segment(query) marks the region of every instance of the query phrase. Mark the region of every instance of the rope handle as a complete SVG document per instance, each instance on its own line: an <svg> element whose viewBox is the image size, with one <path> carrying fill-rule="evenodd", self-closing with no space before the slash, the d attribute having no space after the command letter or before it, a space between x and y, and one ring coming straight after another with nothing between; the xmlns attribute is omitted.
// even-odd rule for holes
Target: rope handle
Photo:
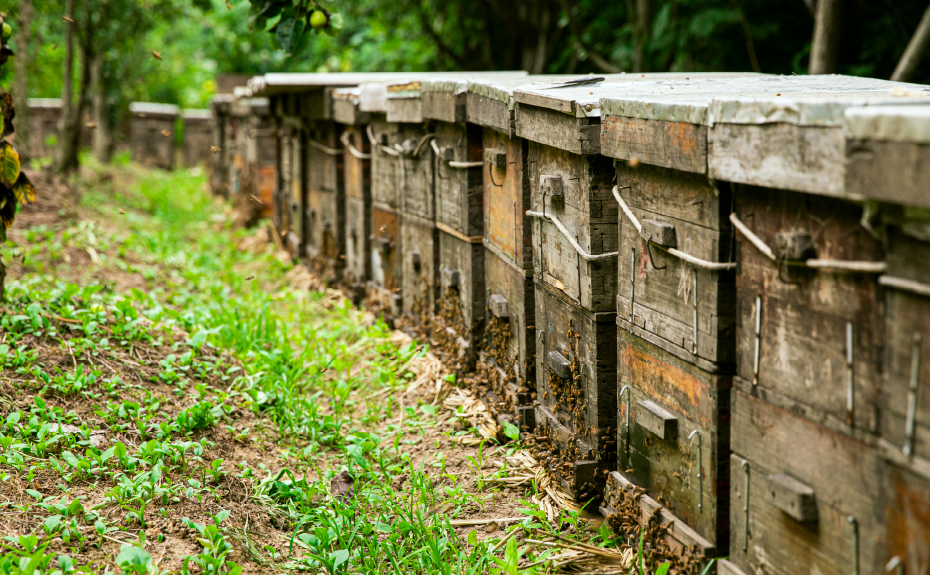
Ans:
<svg viewBox="0 0 930 575"><path fill-rule="evenodd" d="M343 132L340 137L341 142L350 153L354 157L361 160L367 160L371 158L371 154L367 154L360 151L352 144L349 138L349 132Z"/></svg>
<svg viewBox="0 0 930 575"><path fill-rule="evenodd" d="M850 261L819 259L810 259L801 261L786 261L787 264L818 269L827 269L857 273L885 273L887 266L886 262L878 261ZM764 255L773 262L778 262L779 259L765 242L755 234L737 217L735 213L731 213L729 217L735 228L747 239Z"/></svg>
<svg viewBox="0 0 930 575"><path fill-rule="evenodd" d="M483 167L484 161L463 162L459 161L449 160L446 162L449 167L459 169L468 169L472 168ZM436 144L435 140L431 140L430 144L437 158L442 158L442 149Z"/></svg>
<svg viewBox="0 0 930 575"><path fill-rule="evenodd" d="M714 262L696 257L675 248L668 248L650 241L650 245L654 245L672 255L699 268L717 271L736 269L736 263L728 263ZM613 186L612 192L620 207L624 213L630 220L636 229L638 233L642 233L642 225L619 193L620 186Z"/></svg>
<svg viewBox="0 0 930 575"><path fill-rule="evenodd" d="M328 155L334 156L342 154L342 150L335 148L331 148L327 146L312 139L307 140L311 146L319 150Z"/></svg>
<svg viewBox="0 0 930 575"><path fill-rule="evenodd" d="M601 254L590 254L581 247L566 228L556 216L542 212L537 212L528 210L524 213L530 217L537 217L554 223L559 230L568 240L581 257L586 261L598 261L618 256L618 252L613 252Z"/></svg>
<svg viewBox="0 0 930 575"><path fill-rule="evenodd" d="M400 156L401 152L390 147L379 143L378 139L374 133L371 124L366 125L366 132L369 139L370 143L374 148L379 150L383 153L395 156Z"/></svg>

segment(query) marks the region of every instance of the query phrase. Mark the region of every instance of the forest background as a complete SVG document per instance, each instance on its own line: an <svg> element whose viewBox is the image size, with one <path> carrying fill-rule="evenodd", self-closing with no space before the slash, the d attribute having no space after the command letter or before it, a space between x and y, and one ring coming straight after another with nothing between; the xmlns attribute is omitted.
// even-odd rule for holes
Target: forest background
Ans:
<svg viewBox="0 0 930 575"><path fill-rule="evenodd" d="M834 73L891 78L916 30L930 38L930 11L925 0L620 0L329 0L324 3L339 11L345 24L338 35L311 34L308 48L293 56L274 46L274 36L254 29L247 0L13 0L0 7L14 25L14 65L3 67L0 84L10 88L17 102L17 130L27 130L25 98L71 98L75 128L93 125L95 154L106 160L120 140L118 127L126 118L130 101L166 102L186 108L208 108L218 74L239 73L525 69L531 73L583 73L669 71L757 71L783 74ZM915 59L898 79L930 83L930 60Z"/></svg>

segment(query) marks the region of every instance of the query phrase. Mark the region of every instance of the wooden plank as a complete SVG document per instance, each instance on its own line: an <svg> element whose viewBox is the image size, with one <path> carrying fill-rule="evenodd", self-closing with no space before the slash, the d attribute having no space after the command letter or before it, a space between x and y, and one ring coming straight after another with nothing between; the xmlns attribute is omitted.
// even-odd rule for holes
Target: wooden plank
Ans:
<svg viewBox="0 0 930 575"><path fill-rule="evenodd" d="M397 213L375 204L372 208L373 238L371 243L372 255L372 279L375 286L400 293L402 273L402 237L400 233L400 218Z"/></svg>
<svg viewBox="0 0 930 575"><path fill-rule="evenodd" d="M756 297L761 298L758 385L777 392L805 405L844 420L851 419L847 410L849 373L847 367L847 329L852 326L853 427L876 431L878 424L875 408L879 403L881 341L883 337L877 281L874 274L837 273L799 268L783 269L761 254L750 242L739 240L738 247L740 269L737 278L738 307L737 332L737 372L743 380L754 381L756 336ZM802 230L814 236L817 258L872 261L880 258L879 246L868 231L860 225L862 210L859 206L839 200L790 192L757 188L742 188L736 196L736 212L744 223L768 245L775 245L776 233Z"/></svg>
<svg viewBox="0 0 930 575"><path fill-rule="evenodd" d="M441 318L448 323L458 323L457 336L463 338L469 347L468 357L462 369L469 371L473 370L477 359L477 348L484 332L484 316L486 308L486 294L484 270L484 248L482 244L466 242L439 229L439 265L440 275L454 273L458 278L458 286L449 286L447 281L441 287L441 298L450 297L449 291L455 288L460 317L448 322L449 318Z"/></svg>
<svg viewBox="0 0 930 575"><path fill-rule="evenodd" d="M601 153L607 156L623 160L633 160L647 164L688 172L703 174L707 173L707 126L680 122L649 120L617 116L607 116L602 118L601 134Z"/></svg>
<svg viewBox="0 0 930 575"><path fill-rule="evenodd" d="M514 115L505 102L469 92L466 97L466 110L467 122L495 130L510 137L515 136Z"/></svg>
<svg viewBox="0 0 930 575"><path fill-rule="evenodd" d="M516 135L528 140L577 154L587 155L600 153L600 126L596 118L578 118L547 109L522 105L517 105L515 116Z"/></svg>
<svg viewBox="0 0 930 575"><path fill-rule="evenodd" d="M862 199L844 191L845 142L842 127L801 126L787 123L744 125L717 123L710 129L708 153L708 175L713 179L850 199Z"/></svg>
<svg viewBox="0 0 930 575"><path fill-rule="evenodd" d="M858 526L858 560L862 573L875 571L876 549L874 544L881 532L875 497L881 490L878 458L874 449L850 437L830 430L734 390L732 430L740 430L732 435L730 523L731 527L730 560L743 567L747 573L781 575L814 572L830 575L847 575L853 572L853 529L847 518L854 517ZM788 474L814 489L817 494L817 523L801 523L768 501L765 490L767 475ZM749 477L748 512L748 541L746 535L745 513L747 468Z"/></svg>
<svg viewBox="0 0 930 575"><path fill-rule="evenodd" d="M800 522L817 522L816 494L814 489L788 475L782 474L768 475L765 491L768 501Z"/></svg>
<svg viewBox="0 0 930 575"><path fill-rule="evenodd" d="M912 473L898 466L885 465L882 496L883 508L882 518L886 526L884 537L883 553L879 556L879 566L887 565L894 557L898 557L906 573L919 573L925 571L930 563L930 480Z"/></svg>
<svg viewBox="0 0 930 575"><path fill-rule="evenodd" d="M387 120L391 122L403 123L420 124L424 121L421 97L413 97L393 98L389 96L387 102Z"/></svg>
<svg viewBox="0 0 930 575"><path fill-rule="evenodd" d="M528 161L532 204L536 212L544 212L557 218L587 253L594 254L613 253L617 248L617 222L618 206L612 195L613 171L610 161L602 156L582 156L530 141ZM569 240L553 222L537 218L534 224L533 242L535 275L563 292L583 308L595 311L615 311L615 293L617 264L614 258L586 261L580 256ZM561 178L564 199L557 202L546 196L540 183L543 176Z"/></svg>
<svg viewBox="0 0 930 575"><path fill-rule="evenodd" d="M525 211L531 208L531 191L528 166L528 142L520 138L510 138L491 128L486 128L482 137L486 156L490 152L504 152L504 168L488 164L483 171L484 181L484 225L486 241L516 265L528 269L532 269L532 218L525 216Z"/></svg>
<svg viewBox="0 0 930 575"><path fill-rule="evenodd" d="M654 434L660 439L676 439L678 431L678 421L676 417L651 400L645 400L636 402L637 412L637 420L640 426Z"/></svg>
<svg viewBox="0 0 930 575"><path fill-rule="evenodd" d="M438 261L439 254L438 231L429 220L405 214L401 223L402 242L404 247L402 273L403 314L416 323L426 322L435 314L437 297L439 287L438 276L439 272Z"/></svg>
<svg viewBox="0 0 930 575"><path fill-rule="evenodd" d="M305 159L309 176L308 199L306 250L321 275L338 274L344 265L345 243L345 179L344 156L339 138L341 126L329 121L319 121L312 124L308 134ZM336 154L331 154L323 147L340 151Z"/></svg>
<svg viewBox="0 0 930 575"><path fill-rule="evenodd" d="M342 99L334 97L332 102L333 112L333 120L341 124L348 126L361 126L370 123L371 113L359 111L358 100Z"/></svg>
<svg viewBox="0 0 930 575"><path fill-rule="evenodd" d="M482 347L496 363L513 375L512 381L496 390L498 394L509 399L515 407L532 405L533 398L529 394L535 392L535 350L536 346L535 333L535 298L532 278L525 275L494 253L486 250L484 257L486 289L491 298L498 296L506 301L510 316L503 322L506 326L509 337L499 339L495 339L492 332ZM493 328L493 319L489 324L489 329Z"/></svg>
<svg viewBox="0 0 930 575"><path fill-rule="evenodd" d="M474 125L456 124L445 122L437 122L435 128L435 142L442 155L436 160L437 166L435 177L436 189L436 199L438 208L437 221L447 225L467 236L481 236L483 231L483 174L485 170L484 165L471 168L456 168L448 165L448 161L467 162L482 162L484 158L482 140L482 129Z"/></svg>
<svg viewBox="0 0 930 575"><path fill-rule="evenodd" d="M854 197L860 197L919 207L930 208L930 197L923 183L930 179L930 146L924 143L860 140L846 140L846 156L845 185L846 193Z"/></svg>
<svg viewBox="0 0 930 575"><path fill-rule="evenodd" d="M726 559L722 559L717 562L717 575L747 575L737 565L730 561Z"/></svg>
<svg viewBox="0 0 930 575"><path fill-rule="evenodd" d="M906 224L914 230L909 234L904 229L904 224L897 223L887 226L887 252L886 257L888 275L921 283L930 284L930 266L922 265L914 265L918 262L930 261L930 241L922 240L916 235L920 233L921 225L925 230L930 225L915 218Z"/></svg>
<svg viewBox="0 0 930 575"><path fill-rule="evenodd" d="M600 489L597 485L585 489L573 479L576 468L583 461L599 462L598 473L604 473L611 468L615 457L614 443L616 419L616 340L615 315L611 313L592 313L577 307L561 293L536 279L535 290L537 332L536 349L536 388L538 405L536 419L541 434L551 436L555 453L549 463L551 470L562 478L562 482L578 495ZM572 361L573 379L566 381L552 377L546 359L550 352L558 352ZM565 429L564 437L551 435L558 429Z"/></svg>
<svg viewBox="0 0 930 575"><path fill-rule="evenodd" d="M372 146L372 201L396 210L401 206L401 201L399 181L400 167L400 158L382 151L379 146L383 145L388 146L401 142L400 128L398 124L387 122L382 114L374 115L369 129L376 139L378 146Z"/></svg>
<svg viewBox="0 0 930 575"><path fill-rule="evenodd" d="M371 159L356 158L346 149L344 157L346 192L346 281L351 285L366 282L371 276L371 241L372 227L370 210L371 202ZM347 126L348 141L364 154L370 154L371 149L363 129Z"/></svg>
<svg viewBox="0 0 930 575"><path fill-rule="evenodd" d="M446 91L425 91L422 95L422 112L424 118L432 119L452 123L464 123L466 120L466 95L464 91L457 93Z"/></svg>
<svg viewBox="0 0 930 575"><path fill-rule="evenodd" d="M730 376L709 373L621 329L617 335L618 397L623 387L628 389L618 400L618 468L626 471L626 476L669 507L672 512L710 541L723 547L728 540L727 526L728 506L730 423L729 403L732 380ZM644 429L642 419L643 411L635 407L640 401L652 401L677 419L677 435L662 440ZM701 462L698 468L697 440L690 435L695 431L701 436ZM628 404L631 408L629 428L625 426ZM699 468L702 476L700 491L697 476Z"/></svg>
<svg viewBox="0 0 930 575"><path fill-rule="evenodd" d="M657 517L660 528L659 532L664 534L664 540L672 551L681 556L700 560L717 556L717 550L713 543L704 538L659 502L648 495L618 472L612 471L607 478L605 496L601 511L610 523L622 510L626 510L631 507L638 508L639 512L636 517L631 517L644 529Z"/></svg>

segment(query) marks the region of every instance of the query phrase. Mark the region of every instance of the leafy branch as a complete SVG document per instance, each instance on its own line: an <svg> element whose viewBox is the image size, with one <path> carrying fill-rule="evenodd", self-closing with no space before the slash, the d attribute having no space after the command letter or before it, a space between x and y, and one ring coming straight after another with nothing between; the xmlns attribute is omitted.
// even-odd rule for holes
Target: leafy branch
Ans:
<svg viewBox="0 0 930 575"><path fill-rule="evenodd" d="M303 52L309 44L312 32L322 32L330 36L335 36L343 29L343 15L322 5L329 3L324 0L249 0L250 4L249 14L252 26L256 29L264 29L270 34L274 45L291 56L296 56Z"/></svg>

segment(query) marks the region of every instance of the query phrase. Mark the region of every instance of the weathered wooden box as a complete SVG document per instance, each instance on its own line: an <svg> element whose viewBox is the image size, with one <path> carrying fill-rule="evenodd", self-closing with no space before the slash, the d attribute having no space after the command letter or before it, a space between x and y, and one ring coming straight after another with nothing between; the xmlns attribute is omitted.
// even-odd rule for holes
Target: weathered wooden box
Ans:
<svg viewBox="0 0 930 575"><path fill-rule="evenodd" d="M729 559L749 575L784 575L813 572L831 575L878 572L877 545L882 536L883 513L880 503L880 462L876 451L867 444L735 389L732 396L732 437Z"/></svg>
<svg viewBox="0 0 930 575"><path fill-rule="evenodd" d="M875 271L882 268L881 246L861 224L863 214L861 206L837 199L777 190L742 186L736 194L735 213L741 223L772 250L783 250L770 259L742 234L738 239L737 299L738 303L737 371L742 388L828 426L845 431L877 432L883 332L878 284ZM801 266L801 261L826 262L835 269ZM862 262L861 269L836 269L853 265L849 262Z"/></svg>
<svg viewBox="0 0 930 575"><path fill-rule="evenodd" d="M209 168L209 161L211 154L211 146L213 142L213 115L209 109L186 109L181 112L183 124L183 143L182 162L185 167L192 167L202 164Z"/></svg>
<svg viewBox="0 0 930 575"><path fill-rule="evenodd" d="M231 147L234 146L234 129L232 125L231 110L232 94L218 94L211 100L211 110L214 118L213 135L213 145L211 157L212 170L210 176L210 188L213 193L228 198L232 193L230 186L230 167L232 155Z"/></svg>
<svg viewBox="0 0 930 575"><path fill-rule="evenodd" d="M179 115L179 107L169 104L164 104L145 102L132 102L130 105L132 154L133 160L149 166L170 170L174 167L176 125Z"/></svg>
<svg viewBox="0 0 930 575"><path fill-rule="evenodd" d="M303 214L306 219L306 255L310 257L319 273L325 276L333 274L337 277L342 268L345 249L345 184L344 151L340 139L342 126L330 120L318 120L306 125L306 157L308 178L307 211Z"/></svg>
<svg viewBox="0 0 930 575"><path fill-rule="evenodd" d="M533 225L534 274L537 278L562 291L580 307L595 312L615 311L617 231L617 205L612 195L613 166L609 159L599 155L599 107L584 101L590 91L603 90L603 86L587 88L559 88L547 90L550 86L515 89L516 110L515 115L516 135L529 140L528 157L532 210L528 213L537 220Z"/></svg>
<svg viewBox="0 0 930 575"><path fill-rule="evenodd" d="M593 312L579 307L560 290L536 278L535 284L536 318L536 371L537 377L536 434L543 452L540 456L549 469L576 498L585 500L597 497L602 491L607 473L615 467L617 409L615 368L617 359L615 314L608 312Z"/></svg>
<svg viewBox="0 0 930 575"><path fill-rule="evenodd" d="M370 120L370 113L359 111L359 98L360 92L358 88L343 88L332 91L333 120L343 126L340 140L344 147L345 211L345 254L344 280L348 286L361 286L371 278L371 245L372 225L370 208L371 204L371 147L365 131Z"/></svg>
<svg viewBox="0 0 930 575"><path fill-rule="evenodd" d="M248 90L236 88L232 114L235 119L234 135L236 142L233 151L232 174L231 179L234 193L256 197L263 205L262 216L281 218L280 213L288 208L288 204L276 201L276 193L279 187L277 163L280 152L275 131L275 121L270 112L268 98L253 98Z"/></svg>
<svg viewBox="0 0 930 575"><path fill-rule="evenodd" d="M58 98L28 98L29 133L28 150L30 157L39 158L50 156L53 150L49 145L49 138L57 137L59 124L62 112L62 100Z"/></svg>
<svg viewBox="0 0 930 575"><path fill-rule="evenodd" d="M733 376L710 373L623 329L617 331L618 404L617 452L618 468L625 477L662 502L675 515L723 552L728 546L730 425L730 394Z"/></svg>

